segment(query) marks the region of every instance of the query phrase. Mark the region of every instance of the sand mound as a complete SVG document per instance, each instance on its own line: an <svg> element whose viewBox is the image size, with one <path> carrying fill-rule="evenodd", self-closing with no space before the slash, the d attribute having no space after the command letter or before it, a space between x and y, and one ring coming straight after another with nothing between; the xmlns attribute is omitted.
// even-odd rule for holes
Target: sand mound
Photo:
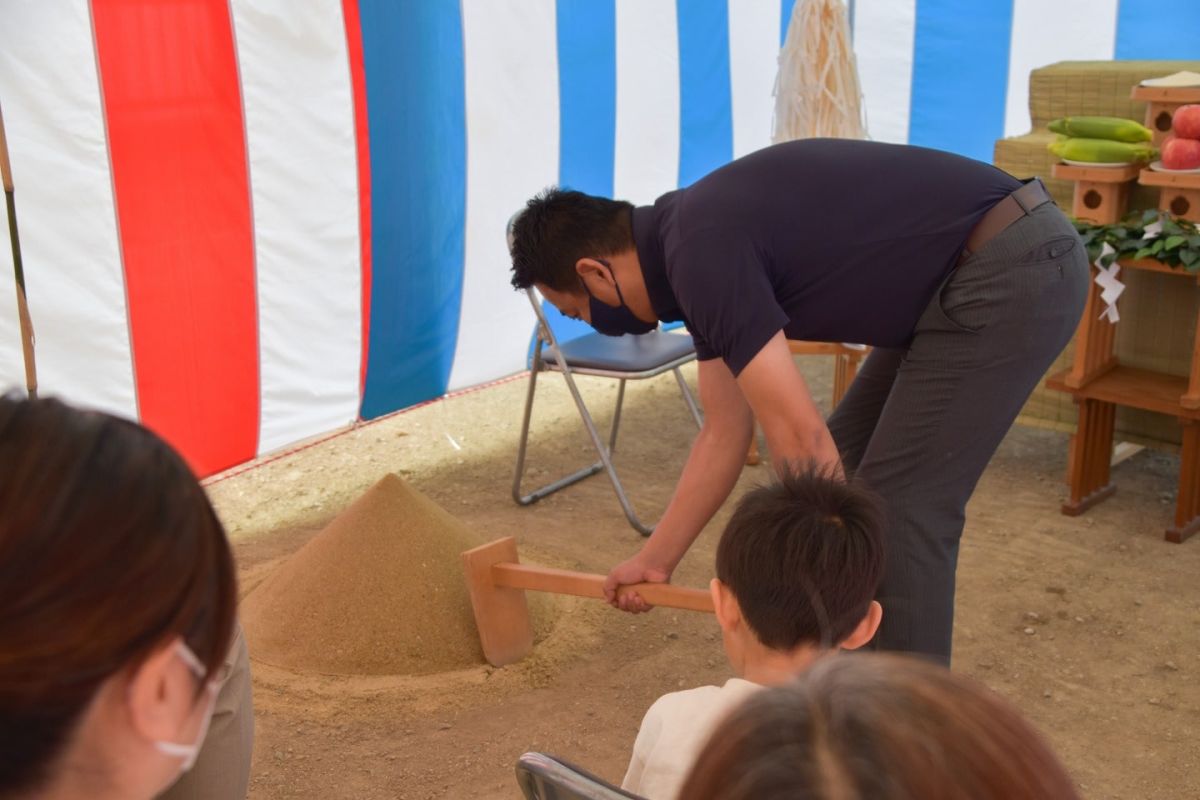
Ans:
<svg viewBox="0 0 1200 800"><path fill-rule="evenodd" d="M357 500L254 590L242 603L241 616L253 657L273 665L306 672L361 675L422 674L470 666L483 661L460 562L460 553L484 541L443 509L393 475L388 475Z"/></svg>

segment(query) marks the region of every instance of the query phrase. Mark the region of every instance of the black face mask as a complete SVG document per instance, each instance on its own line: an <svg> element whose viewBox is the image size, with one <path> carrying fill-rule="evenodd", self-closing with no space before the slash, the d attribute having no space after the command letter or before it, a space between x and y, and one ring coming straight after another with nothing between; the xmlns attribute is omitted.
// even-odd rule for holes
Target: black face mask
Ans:
<svg viewBox="0 0 1200 800"><path fill-rule="evenodd" d="M626 334L641 335L657 329L657 321L647 322L637 317L627 306L614 276L614 284L621 304L615 308L598 300L590 291L584 282L584 288L589 296L589 306L591 326L599 333L609 336L621 336ZM596 259L602 264L611 270L611 265L600 259Z"/></svg>

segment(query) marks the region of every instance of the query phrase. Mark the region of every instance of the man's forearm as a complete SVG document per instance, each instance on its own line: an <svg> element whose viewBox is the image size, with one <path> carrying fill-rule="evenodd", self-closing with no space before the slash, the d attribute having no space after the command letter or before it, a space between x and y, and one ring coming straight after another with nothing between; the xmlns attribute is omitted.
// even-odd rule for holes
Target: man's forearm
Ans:
<svg viewBox="0 0 1200 800"><path fill-rule="evenodd" d="M697 536L732 491L744 464L753 429L751 425L719 429L707 422L694 443L668 507L652 535L643 548L642 554L650 564L671 573Z"/></svg>
<svg viewBox="0 0 1200 800"><path fill-rule="evenodd" d="M794 465L812 462L839 475L842 471L838 450L800 372L796 367L785 334L780 330L749 363L738 378L739 384L764 431L776 471L780 473Z"/></svg>

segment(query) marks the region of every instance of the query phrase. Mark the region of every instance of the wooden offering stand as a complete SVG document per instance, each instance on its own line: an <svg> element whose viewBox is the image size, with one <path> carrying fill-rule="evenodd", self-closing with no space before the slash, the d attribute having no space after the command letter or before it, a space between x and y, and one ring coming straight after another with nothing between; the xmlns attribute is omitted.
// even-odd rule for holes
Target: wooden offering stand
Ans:
<svg viewBox="0 0 1200 800"><path fill-rule="evenodd" d="M1147 103L1144 125L1153 132L1152 142L1156 147L1161 146L1162 142L1171 131L1174 112L1179 106L1192 103L1200 103L1200 87L1149 87L1137 85L1132 88L1131 99Z"/></svg>
<svg viewBox="0 0 1200 800"><path fill-rule="evenodd" d="M1111 224L1119 221L1126 212L1130 191L1139 174L1139 166L1134 164L1117 167L1081 167L1059 163L1052 166L1052 174L1054 178L1073 181L1075 185L1073 199L1073 216L1099 224Z"/></svg>
<svg viewBox="0 0 1200 800"><path fill-rule="evenodd" d="M1061 511L1075 517L1113 494L1116 487L1110 482L1116 405L1138 408L1177 417L1183 429L1177 503L1173 527L1167 528L1165 538L1178 544L1200 530L1200 326L1198 322L1189 377L1184 377L1119 365L1114 353L1115 325L1100 317L1105 308L1099 285L1092 281L1077 336L1073 366L1048 378L1047 387L1071 394L1079 409L1078 427L1070 443L1068 474L1070 496ZM1129 168L1079 168L1059 164L1053 167L1053 176L1077 181L1072 212L1077 218L1105 224L1117 222L1124 214L1130 181L1136 177L1142 185L1161 186L1159 208L1187 221L1200 221L1200 174L1167 173ZM1200 276L1151 259L1121 260L1121 267L1161 273L1200 283ZM1139 98L1140 87L1134 89L1134 98Z"/></svg>
<svg viewBox="0 0 1200 800"><path fill-rule="evenodd" d="M1159 209L1167 212L1176 217L1193 221L1200 220L1200 173L1171 173L1143 169L1138 180L1143 185L1160 187Z"/></svg>

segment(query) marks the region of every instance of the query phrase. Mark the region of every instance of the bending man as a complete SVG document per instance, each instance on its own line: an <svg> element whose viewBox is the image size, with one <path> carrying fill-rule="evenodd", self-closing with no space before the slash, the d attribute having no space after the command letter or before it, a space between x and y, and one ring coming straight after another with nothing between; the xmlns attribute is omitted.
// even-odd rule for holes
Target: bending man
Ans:
<svg viewBox="0 0 1200 800"><path fill-rule="evenodd" d="M606 586L611 600L630 612L649 608L637 595L614 601L617 585L667 580L695 538L730 493L740 472L757 417L776 465L805 460L855 473L885 499L888 511L888 563L879 598L886 611L876 646L921 653L949 663L957 557L967 501L985 467L1034 386L1072 335L1084 303L1090 273L1085 251L1070 222L1051 201L1039 181L1025 183L987 164L925 148L859 141L810 139L775 145L743 157L646 207L555 189L532 199L513 224L513 286L534 286L562 312L606 334L643 333L664 321L684 320L695 339L704 421L663 518L640 552L611 571ZM826 426L791 356L787 339L864 343L875 348Z"/></svg>

